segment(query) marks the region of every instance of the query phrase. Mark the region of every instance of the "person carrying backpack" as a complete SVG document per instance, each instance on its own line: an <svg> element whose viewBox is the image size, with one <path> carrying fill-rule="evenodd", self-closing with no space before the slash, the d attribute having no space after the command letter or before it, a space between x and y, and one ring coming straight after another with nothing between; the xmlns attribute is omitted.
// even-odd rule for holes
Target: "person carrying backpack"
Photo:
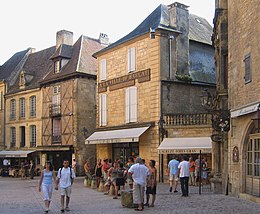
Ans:
<svg viewBox="0 0 260 214"><path fill-rule="evenodd" d="M57 177L56 185L55 189L58 190L58 186L59 186L61 197L61 212L68 211L69 211L69 205L71 192L71 188L75 177L76 177L74 171L70 166L69 168L69 162L68 160L64 160L63 163L63 167L58 170ZM65 194L66 196L66 206L64 210Z"/></svg>

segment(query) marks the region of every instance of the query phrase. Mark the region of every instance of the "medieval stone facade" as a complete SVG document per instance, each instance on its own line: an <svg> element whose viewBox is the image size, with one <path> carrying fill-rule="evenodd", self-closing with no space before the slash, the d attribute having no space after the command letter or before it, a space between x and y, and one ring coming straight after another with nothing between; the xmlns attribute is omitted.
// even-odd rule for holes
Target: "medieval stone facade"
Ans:
<svg viewBox="0 0 260 214"><path fill-rule="evenodd" d="M221 147L219 155L217 159L221 161L221 165L219 165L220 181L222 183L221 192L230 194L235 196L247 198L255 201L259 201L260 193L260 177L259 150L260 146L259 125L259 117L260 93L259 81L260 83L258 64L259 66L259 32L260 32L258 11L260 4L258 1L237 1L235 2L226 0L224 1L216 1L216 9L214 23L214 42L216 50L215 55L217 70L217 89L219 97L218 102L218 107L224 109L230 109L230 130L228 134L224 133L220 146Z"/></svg>

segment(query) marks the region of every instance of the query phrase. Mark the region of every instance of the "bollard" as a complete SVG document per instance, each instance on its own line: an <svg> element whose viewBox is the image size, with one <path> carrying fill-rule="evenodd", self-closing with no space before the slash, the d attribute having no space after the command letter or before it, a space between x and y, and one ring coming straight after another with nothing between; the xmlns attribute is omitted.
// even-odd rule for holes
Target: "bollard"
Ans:
<svg viewBox="0 0 260 214"><path fill-rule="evenodd" d="M111 196L115 196L115 188L113 184L110 185L109 195Z"/></svg>
<svg viewBox="0 0 260 214"><path fill-rule="evenodd" d="M93 177L91 183L91 187L92 189L96 189L97 187L97 178L95 177Z"/></svg>
<svg viewBox="0 0 260 214"><path fill-rule="evenodd" d="M100 182L98 190L100 192L104 192L105 190L105 186L104 188L105 183L103 179L101 179Z"/></svg>
<svg viewBox="0 0 260 214"><path fill-rule="evenodd" d="M121 202L122 206L129 208L133 208L134 207L133 200L133 191L131 190L122 190L121 193Z"/></svg>
<svg viewBox="0 0 260 214"><path fill-rule="evenodd" d="M87 187L87 185L88 179L86 177L84 180L84 186Z"/></svg>

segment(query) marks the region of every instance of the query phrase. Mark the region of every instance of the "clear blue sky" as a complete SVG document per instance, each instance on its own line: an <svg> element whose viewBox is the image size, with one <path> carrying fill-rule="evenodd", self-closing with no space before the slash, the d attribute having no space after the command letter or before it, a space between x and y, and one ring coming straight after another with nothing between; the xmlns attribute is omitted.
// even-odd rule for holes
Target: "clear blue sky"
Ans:
<svg viewBox="0 0 260 214"><path fill-rule="evenodd" d="M100 32L107 34L111 42L114 42L130 32L146 18L158 5L163 4L168 5L177 1L171 0L93 0L6 0L0 2L0 6L1 10L0 15L1 30L0 37L0 65L10 58L16 52L32 47L38 51L49 47L55 45L56 31L64 29L74 32L74 43L81 34L95 38L98 38ZM190 13L206 18L211 25L213 25L213 21L215 6L215 0L179 0L179 2L189 6Z"/></svg>

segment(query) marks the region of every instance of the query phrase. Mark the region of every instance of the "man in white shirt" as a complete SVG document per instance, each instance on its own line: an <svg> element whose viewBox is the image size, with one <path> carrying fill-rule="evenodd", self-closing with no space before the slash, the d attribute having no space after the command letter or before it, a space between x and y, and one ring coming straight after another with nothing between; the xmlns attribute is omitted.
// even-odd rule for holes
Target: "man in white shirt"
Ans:
<svg viewBox="0 0 260 214"><path fill-rule="evenodd" d="M149 170L148 169L143 163L141 158L139 157L138 157L135 164L131 166L128 172L132 177L134 182L133 183L133 199L135 204L138 204L138 208L136 210L140 211L143 210L144 194L144 190L146 185L146 181L148 174Z"/></svg>
<svg viewBox="0 0 260 214"><path fill-rule="evenodd" d="M69 167L69 162L68 160L64 160L63 163L63 167L58 170L57 176L57 180L55 189L57 190L59 185L61 197L61 212L64 212L64 208L65 194L66 196L66 206L65 210L68 211L69 211L69 204L71 192L71 187L73 183L75 176L74 170Z"/></svg>
<svg viewBox="0 0 260 214"><path fill-rule="evenodd" d="M179 175L181 184L182 196L184 197L188 197L189 189L188 183L189 179L189 173L190 163L188 162L188 158L185 154L182 158L182 162L180 163L178 167L179 171Z"/></svg>

